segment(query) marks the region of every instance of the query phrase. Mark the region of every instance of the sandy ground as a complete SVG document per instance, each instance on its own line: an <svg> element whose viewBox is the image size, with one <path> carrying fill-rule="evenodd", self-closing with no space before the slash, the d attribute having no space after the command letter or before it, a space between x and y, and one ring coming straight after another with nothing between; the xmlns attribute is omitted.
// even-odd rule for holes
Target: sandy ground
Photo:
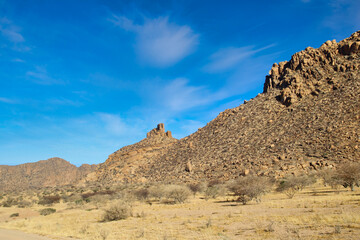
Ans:
<svg viewBox="0 0 360 240"><path fill-rule="evenodd" d="M33 234L28 234L20 231L4 229L0 229L0 239L3 240L42 240L50 240L50 238L45 237Z"/></svg>

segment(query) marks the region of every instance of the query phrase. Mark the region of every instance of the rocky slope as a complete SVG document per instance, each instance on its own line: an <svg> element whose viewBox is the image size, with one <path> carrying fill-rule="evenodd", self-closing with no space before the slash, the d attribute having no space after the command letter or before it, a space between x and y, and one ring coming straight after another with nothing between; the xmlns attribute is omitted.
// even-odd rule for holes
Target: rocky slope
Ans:
<svg viewBox="0 0 360 240"><path fill-rule="evenodd" d="M265 80L264 92L253 99L235 108L224 111L215 119L193 134L179 141L172 141L157 148L146 139L136 144L126 147L111 155L96 174L98 180L136 182L151 181L184 182L205 179L219 179L226 180L247 174L268 175L279 177L291 173L295 174L334 167L342 161L360 161L360 31L337 44L335 40L325 42L319 49L309 47L302 51L293 55L290 61L274 64Z"/></svg>
<svg viewBox="0 0 360 240"><path fill-rule="evenodd" d="M95 170L96 166L85 164L79 167L73 165L61 158L49 158L51 159L39 161L34 163L28 163L15 166L0 165L0 190L19 190L31 188L37 188L51 186L59 186L76 183L89 173Z"/></svg>
<svg viewBox="0 0 360 240"><path fill-rule="evenodd" d="M168 148L178 141L177 139L173 138L170 131L165 132L164 124L160 123L157 127L148 132L146 138L135 144L124 147L110 155L106 161L102 164L100 164L97 170L86 177L85 181L115 182L124 182L128 183L146 181L143 177L143 172L150 171L149 167L153 164L153 160L166 152Z"/></svg>

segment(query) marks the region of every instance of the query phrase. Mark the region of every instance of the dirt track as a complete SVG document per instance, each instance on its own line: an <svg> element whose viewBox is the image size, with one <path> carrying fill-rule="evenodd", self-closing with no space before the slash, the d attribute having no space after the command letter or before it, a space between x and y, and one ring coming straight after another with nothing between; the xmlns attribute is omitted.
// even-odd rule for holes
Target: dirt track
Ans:
<svg viewBox="0 0 360 240"><path fill-rule="evenodd" d="M37 235L25 233L20 231L3 229L0 229L0 239L3 240L52 240L49 238Z"/></svg>

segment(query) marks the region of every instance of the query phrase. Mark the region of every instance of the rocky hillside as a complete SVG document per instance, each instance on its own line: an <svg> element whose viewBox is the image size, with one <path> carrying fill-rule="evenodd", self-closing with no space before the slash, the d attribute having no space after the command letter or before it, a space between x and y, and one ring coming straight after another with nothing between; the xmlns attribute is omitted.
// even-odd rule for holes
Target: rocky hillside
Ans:
<svg viewBox="0 0 360 240"><path fill-rule="evenodd" d="M61 158L49 158L51 159L14 166L0 165L0 190L19 190L31 188L37 188L51 186L60 186L75 183L92 171L93 171L97 166L85 164L79 167L73 165Z"/></svg>
<svg viewBox="0 0 360 240"><path fill-rule="evenodd" d="M291 173L295 174L333 167L344 161L360 161L360 30L341 42L326 41L318 50L310 47L293 55L290 61L274 64L265 80L264 92L253 99L235 108L222 112L215 119L193 134L178 141L166 138L163 130L158 145L153 143L151 136L136 144L121 149L110 156L97 172L94 179L101 180L135 182L153 181L184 182L203 179L221 179L226 180L247 174L268 175L279 177Z"/></svg>
<svg viewBox="0 0 360 240"><path fill-rule="evenodd" d="M327 41L318 50L309 47L302 51L293 55L290 61L274 64L264 84L264 93L238 107L224 111L219 116L195 133L183 139L176 144L164 155L156 159L155 163L146 174L147 179L154 181L174 181L178 179L189 181L193 179L228 179L251 173L262 175L282 176L291 173L307 172L324 168L330 168L341 162L350 161L360 161L360 31L355 33L349 38L337 43L333 41ZM186 171L189 165L193 166L191 172Z"/></svg>
<svg viewBox="0 0 360 240"><path fill-rule="evenodd" d="M179 140L173 138L170 131L165 132L164 124L160 123L157 127L148 132L146 138L135 144L124 147L110 155L106 161L102 164L100 164L97 170L87 176L86 181L115 182L117 181L129 183L136 181L147 181L143 176L143 172L150 171L149 167L153 165L153 160L166 152L166 150Z"/></svg>

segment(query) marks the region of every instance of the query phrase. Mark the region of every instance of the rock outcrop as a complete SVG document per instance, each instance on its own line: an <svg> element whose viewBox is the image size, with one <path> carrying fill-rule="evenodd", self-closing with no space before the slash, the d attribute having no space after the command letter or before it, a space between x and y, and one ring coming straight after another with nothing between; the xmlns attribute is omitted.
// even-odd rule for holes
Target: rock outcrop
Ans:
<svg viewBox="0 0 360 240"><path fill-rule="evenodd" d="M0 191L9 190L20 190L32 188L37 188L55 186L60 186L77 183L81 179L91 172L95 170L96 166L85 164L79 167L73 165L61 158L49 158L51 159L39 161L34 163L28 163L14 166L0 165Z"/></svg>
<svg viewBox="0 0 360 240"><path fill-rule="evenodd" d="M168 148L178 141L177 139L173 138L170 131L165 132L165 128L163 122L146 134L147 137L139 142L132 145L126 146L111 154L105 162L99 165L98 169L94 172L88 175L85 180L88 181L97 181L106 183L113 182L126 182L124 183L142 182L146 181L147 177L146 172L148 172L150 166L157 165L153 161L158 156L164 154Z"/></svg>
<svg viewBox="0 0 360 240"><path fill-rule="evenodd" d="M319 49L309 47L304 50L293 55L290 61L286 62L275 63L266 78L264 86L264 93L268 92L275 88L281 90L278 99L284 104L288 106L297 101L309 95L316 95L334 90L340 87L338 78L355 78L354 74L359 71L360 67L358 59L360 52L360 43L359 38L360 32L355 32L352 36L338 43L334 40L325 42Z"/></svg>

